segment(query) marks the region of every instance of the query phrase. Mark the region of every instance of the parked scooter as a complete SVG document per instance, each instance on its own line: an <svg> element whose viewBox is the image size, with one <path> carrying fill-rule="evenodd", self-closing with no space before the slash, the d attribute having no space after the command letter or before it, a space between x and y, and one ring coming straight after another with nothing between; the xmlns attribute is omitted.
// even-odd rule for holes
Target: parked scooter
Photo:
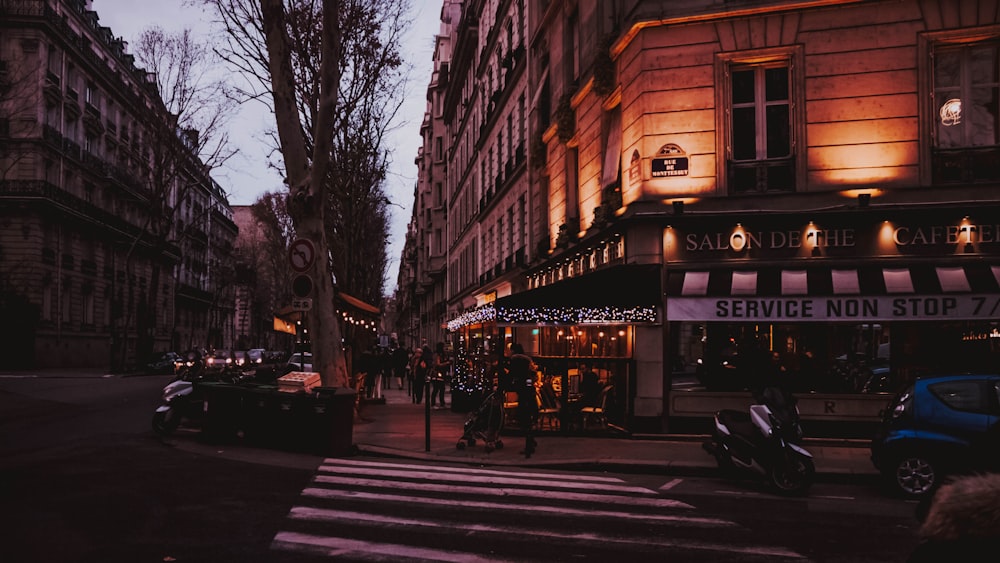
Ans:
<svg viewBox="0 0 1000 563"><path fill-rule="evenodd" d="M166 437L175 432L184 420L197 420L203 415L205 406L203 397L196 390L195 382L201 379L200 375L189 372L180 374L163 388L162 403L155 409L152 421L152 429L159 436Z"/></svg>
<svg viewBox="0 0 1000 563"><path fill-rule="evenodd" d="M158 436L167 436L173 433L185 419L198 419L203 415L205 406L204 399L201 394L196 392L196 382L204 379L206 375L205 360L200 352L193 350L186 353L178 367L177 375L163 389L161 404L155 409L152 421L152 429Z"/></svg>
<svg viewBox="0 0 1000 563"><path fill-rule="evenodd" d="M743 474L763 478L776 493L789 496L805 495L812 484L815 476L815 467L812 454L800 445L803 435L797 406L794 397L777 387L767 387L755 398L756 403L749 407L749 412L726 409L718 411L715 416L715 425L711 440L703 444L704 449L715 457L722 471L734 477Z"/></svg>

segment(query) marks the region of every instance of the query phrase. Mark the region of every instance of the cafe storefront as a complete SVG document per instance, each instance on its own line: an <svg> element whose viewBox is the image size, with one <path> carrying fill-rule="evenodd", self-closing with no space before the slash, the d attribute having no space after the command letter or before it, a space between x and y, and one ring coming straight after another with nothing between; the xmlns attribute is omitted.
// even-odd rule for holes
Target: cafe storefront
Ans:
<svg viewBox="0 0 1000 563"><path fill-rule="evenodd" d="M809 434L848 438L870 436L891 394L920 375L933 372L992 371L1000 370L1000 225L982 222L962 211L939 208L932 211L898 210L888 213L816 213L814 220L802 222L801 215L753 217L736 222L716 219L687 223L677 222L664 230L665 300L671 372L665 408L669 433L708 432L712 414L717 408L746 408L748 390L763 371L778 376L800 398L799 406ZM998 210L976 209L978 217L999 217Z"/></svg>
<svg viewBox="0 0 1000 563"><path fill-rule="evenodd" d="M491 389L497 379L497 365L501 357L509 357L512 343L520 343L539 367L539 383L551 387L558 401L557 423L545 427L564 432L630 432L634 429L637 407L637 389L642 384L637 373L647 365L658 367L662 360L662 270L659 263L643 264L627 263L624 235L618 235L593 243L526 276L526 290L497 297L488 294L478 305L449 322L448 329L463 371L472 374L469 384ZM596 424L586 425L581 413L581 363L587 363L597 375L603 390L600 416L594 417Z"/></svg>

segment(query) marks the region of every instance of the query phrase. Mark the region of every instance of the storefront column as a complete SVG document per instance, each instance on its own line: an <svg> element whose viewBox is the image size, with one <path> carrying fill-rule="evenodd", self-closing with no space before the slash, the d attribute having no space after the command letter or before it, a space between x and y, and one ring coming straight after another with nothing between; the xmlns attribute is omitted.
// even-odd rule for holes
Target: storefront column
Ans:
<svg viewBox="0 0 1000 563"><path fill-rule="evenodd" d="M662 433L662 421L664 414L664 392L663 375L665 368L664 360L663 325L633 325L634 337L634 360L636 373L633 379L635 383L634 401L632 410L634 421L632 428L633 432L642 433Z"/></svg>

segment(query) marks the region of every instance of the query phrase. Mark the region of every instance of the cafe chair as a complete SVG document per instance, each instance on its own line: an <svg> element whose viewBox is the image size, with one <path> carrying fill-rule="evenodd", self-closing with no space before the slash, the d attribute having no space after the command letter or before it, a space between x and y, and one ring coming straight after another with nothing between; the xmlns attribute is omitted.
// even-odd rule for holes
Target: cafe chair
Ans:
<svg viewBox="0 0 1000 563"><path fill-rule="evenodd" d="M590 424L596 424L603 428L607 427L606 407L609 394L613 387L609 385L603 388L600 394L599 406L585 406L580 409L580 413L582 417L583 429L586 430Z"/></svg>
<svg viewBox="0 0 1000 563"><path fill-rule="evenodd" d="M541 390L536 390L536 396L538 403L538 415L537 422L539 430L547 429L556 430L560 429L559 412L560 412L558 400L553 396L547 400L544 398Z"/></svg>
<svg viewBox="0 0 1000 563"><path fill-rule="evenodd" d="M503 409L506 415L509 417L515 416L515 412L518 406L518 395L516 391L506 391L504 396Z"/></svg>

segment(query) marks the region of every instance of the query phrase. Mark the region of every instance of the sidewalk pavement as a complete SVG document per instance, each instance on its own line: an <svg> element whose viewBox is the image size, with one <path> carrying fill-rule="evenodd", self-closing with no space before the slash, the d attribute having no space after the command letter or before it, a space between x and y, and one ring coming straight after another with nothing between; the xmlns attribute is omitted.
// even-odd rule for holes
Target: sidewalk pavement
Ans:
<svg viewBox="0 0 1000 563"><path fill-rule="evenodd" d="M503 447L487 453L482 442L461 449L457 446L464 432L464 424L470 415L447 410L431 410L428 419L425 404L413 404L405 390L391 389L383 392L384 404L367 402L362 405L360 421L355 421L353 435L355 448L364 454L483 465L538 467L660 471L668 473L689 473L717 469L715 459L701 448L706 436L671 435L606 437L567 436L556 432L536 432L537 450L527 460L521 452L524 448L524 437L514 429L506 428L501 435ZM813 455L819 479L833 479L839 477L874 477L878 474L870 461L867 441L851 440L807 439L804 445Z"/></svg>
<svg viewBox="0 0 1000 563"><path fill-rule="evenodd" d="M527 460L521 452L524 448L524 438L516 429L506 428L501 435L503 447L487 453L482 442L458 449L468 414L453 412L449 409L427 411L424 404L414 405L405 390L387 389L383 393L384 402L364 402L361 411L362 420L356 420L353 427L353 445L358 452L368 455L480 465L651 471L685 474L717 470L716 461L700 446L707 436L675 435L659 435L599 437L565 435L553 431L536 433L538 448ZM867 440L806 439L804 445L813 455L819 479L874 477L878 475L870 460ZM310 454L299 454L233 445L218 450L197 440L186 440L188 447L256 462L307 467L318 460ZM11 376L89 378L128 377L140 374L112 375L96 369L57 369L7 374Z"/></svg>

